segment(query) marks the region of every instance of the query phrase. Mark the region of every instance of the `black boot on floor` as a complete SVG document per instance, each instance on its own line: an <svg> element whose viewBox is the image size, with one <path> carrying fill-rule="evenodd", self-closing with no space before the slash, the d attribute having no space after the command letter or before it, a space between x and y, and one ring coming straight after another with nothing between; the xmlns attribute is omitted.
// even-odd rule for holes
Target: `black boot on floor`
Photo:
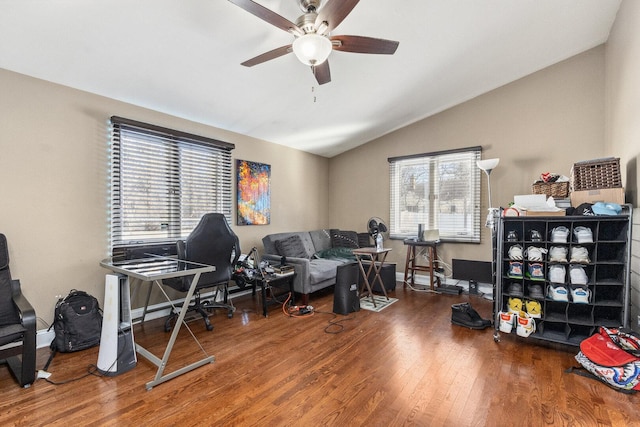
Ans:
<svg viewBox="0 0 640 427"><path fill-rule="evenodd" d="M457 325L474 329L484 329L491 326L491 320L483 319L469 303L461 303L459 304L455 304L451 306L452 310L452 314L451 323Z"/></svg>

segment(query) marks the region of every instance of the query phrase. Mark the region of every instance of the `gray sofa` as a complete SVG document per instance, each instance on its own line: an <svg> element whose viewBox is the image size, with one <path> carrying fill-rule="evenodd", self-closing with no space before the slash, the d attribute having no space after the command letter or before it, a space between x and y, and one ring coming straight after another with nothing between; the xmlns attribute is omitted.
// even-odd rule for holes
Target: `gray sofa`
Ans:
<svg viewBox="0 0 640 427"><path fill-rule="evenodd" d="M336 283L336 270L339 265L355 261L355 257L350 253L350 248L370 246L368 233L358 233L351 231L344 231L333 229L322 229L311 231L276 233L265 236L262 240L264 247L262 259L268 261L272 264L279 264L282 257L286 256L286 263L294 267L296 274L294 281L294 288L295 292L302 294L303 304L308 304L309 294L325 288Z"/></svg>

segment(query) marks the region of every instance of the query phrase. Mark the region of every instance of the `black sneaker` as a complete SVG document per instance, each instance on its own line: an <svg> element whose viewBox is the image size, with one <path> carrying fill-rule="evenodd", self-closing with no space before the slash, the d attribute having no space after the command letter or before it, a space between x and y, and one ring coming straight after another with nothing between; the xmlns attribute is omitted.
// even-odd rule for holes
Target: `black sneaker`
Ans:
<svg viewBox="0 0 640 427"><path fill-rule="evenodd" d="M542 240L542 236L540 232L537 230L533 229L531 230L530 231L530 241L535 242L541 242Z"/></svg>
<svg viewBox="0 0 640 427"><path fill-rule="evenodd" d="M451 306L452 310L452 314L451 323L459 326L463 326L472 329L484 329L491 326L491 320L487 320L482 318L469 303L461 303L459 304L455 304Z"/></svg>
<svg viewBox="0 0 640 427"><path fill-rule="evenodd" d="M513 282L508 286L507 291L507 293L512 296L524 297L523 291L523 287L521 283Z"/></svg>
<svg viewBox="0 0 640 427"><path fill-rule="evenodd" d="M509 230L507 233L506 239L510 242L514 242L518 241L518 236L516 231L514 230Z"/></svg>
<svg viewBox="0 0 640 427"><path fill-rule="evenodd" d="M542 285L536 284L532 284L528 285L529 297L537 299L544 299L543 289Z"/></svg>

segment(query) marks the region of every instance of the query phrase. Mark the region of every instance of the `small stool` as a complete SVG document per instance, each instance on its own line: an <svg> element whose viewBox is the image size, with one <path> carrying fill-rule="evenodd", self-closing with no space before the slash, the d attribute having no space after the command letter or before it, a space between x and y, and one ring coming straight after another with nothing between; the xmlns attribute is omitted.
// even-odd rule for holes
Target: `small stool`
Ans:
<svg viewBox="0 0 640 427"><path fill-rule="evenodd" d="M430 289L434 292L436 283L439 288L441 285L440 277L435 276L437 269L436 265L437 261L437 246L440 241L420 241L411 239L407 239L403 241L407 248L407 252L403 288L405 288L408 283L411 287L415 286L415 272L417 271L428 272L430 276ZM419 265L417 261L416 252L416 247L426 247L428 251L428 264L424 265Z"/></svg>

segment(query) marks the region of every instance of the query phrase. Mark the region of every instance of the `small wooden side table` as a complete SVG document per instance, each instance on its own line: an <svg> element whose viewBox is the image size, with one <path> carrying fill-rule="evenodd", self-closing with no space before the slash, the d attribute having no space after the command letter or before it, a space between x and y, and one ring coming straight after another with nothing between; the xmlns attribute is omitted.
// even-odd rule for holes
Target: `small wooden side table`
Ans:
<svg viewBox="0 0 640 427"><path fill-rule="evenodd" d="M415 286L415 271L429 272L430 278L430 288L433 292L435 289L435 283L439 288L441 284L440 278L435 276L437 259L437 246L440 241L420 241L412 239L407 239L403 242L407 246L407 250L403 288L405 288L408 283L411 287ZM416 247L426 247L428 252L428 263L420 265L417 260L416 251Z"/></svg>
<svg viewBox="0 0 640 427"><path fill-rule="evenodd" d="M392 249L390 248L385 248L378 250L375 248L365 247L367 248L357 248L352 251L358 262L360 270L363 275L364 281L360 294L362 295L366 286L368 293L371 297L374 308L376 304L372 290L373 285L375 285L376 280L379 282L385 297L389 300L385 287L380 275L381 270L387 255ZM365 272L362 259L371 261L368 270ZM371 271L375 272L375 276L370 283L368 278Z"/></svg>

